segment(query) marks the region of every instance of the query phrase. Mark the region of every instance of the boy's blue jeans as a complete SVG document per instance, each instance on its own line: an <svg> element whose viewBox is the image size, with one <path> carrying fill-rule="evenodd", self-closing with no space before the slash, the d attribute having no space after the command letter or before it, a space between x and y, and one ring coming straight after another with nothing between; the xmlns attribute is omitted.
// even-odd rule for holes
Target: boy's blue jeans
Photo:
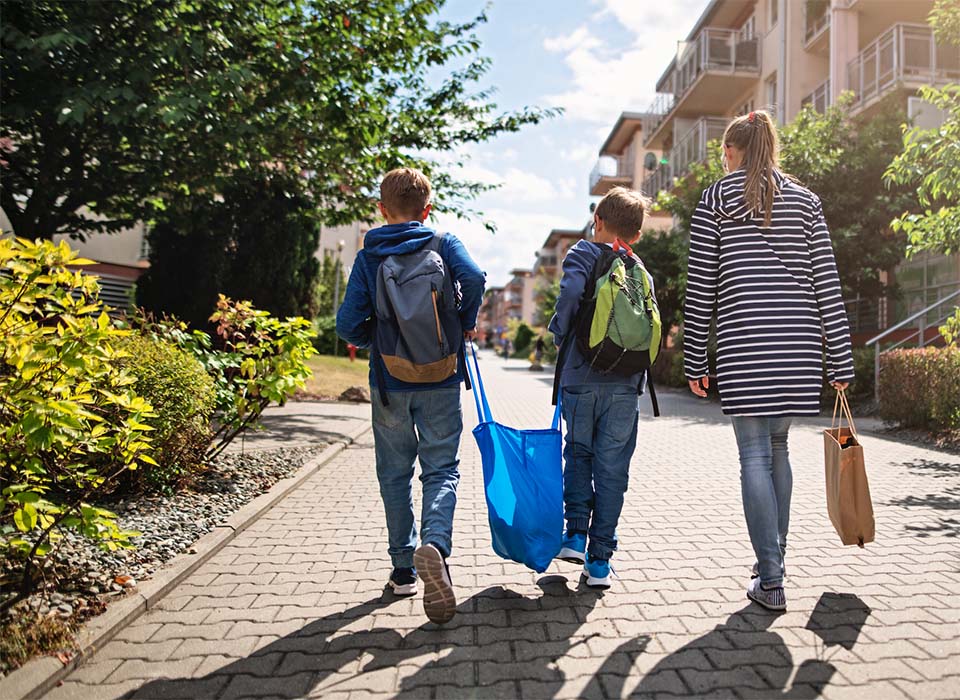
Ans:
<svg viewBox="0 0 960 700"><path fill-rule="evenodd" d="M792 418L780 416L731 416L738 446L741 469L741 483L743 506L749 534L758 563L761 583L769 587L782 586L792 490L792 474L788 452L788 432Z"/></svg>
<svg viewBox="0 0 960 700"><path fill-rule="evenodd" d="M419 457L423 492L421 522L423 542L435 545L446 558L451 554L452 530L459 478L458 452L462 430L462 419L459 386L438 389L408 392L389 392L389 406L384 406L376 388L371 391L373 426L377 475L385 510L388 533L388 549L393 567L412 567L417 538L412 489L415 459Z"/></svg>
<svg viewBox="0 0 960 700"><path fill-rule="evenodd" d="M616 531L628 484L629 464L636 445L638 422L638 397L636 388L629 385L605 384L582 384L563 388L562 409L567 428L565 437L563 474L565 513L568 530L588 532L588 553L594 558L609 559L617 547Z"/></svg>

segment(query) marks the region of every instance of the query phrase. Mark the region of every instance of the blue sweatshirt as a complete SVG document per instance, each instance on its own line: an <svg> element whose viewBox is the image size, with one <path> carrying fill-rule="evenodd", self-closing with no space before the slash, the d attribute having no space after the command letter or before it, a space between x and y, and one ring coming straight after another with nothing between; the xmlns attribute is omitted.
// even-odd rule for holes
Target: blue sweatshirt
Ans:
<svg viewBox="0 0 960 700"><path fill-rule="evenodd" d="M602 252L597 244L581 239L569 249L562 263L562 275L555 313L548 327L558 347L573 330L573 323L594 265ZM641 373L626 377L614 373L604 374L593 371L589 366L577 346L575 338L571 335L569 339L570 345L561 373L561 387L565 388L585 384L627 384L638 388L641 380ZM653 280L648 276L653 291Z"/></svg>
<svg viewBox="0 0 960 700"><path fill-rule="evenodd" d="M369 231L364 238L364 248L358 252L346 289L344 300L337 313L336 330L341 338L361 348L370 348L374 334L377 271L381 262L387 256L414 252L424 247L437 233L416 220L407 223L386 225ZM442 237L439 253L450 271L453 282L460 284L462 299L459 316L463 330L474 330L485 284L485 274L474 262L461 242L453 235L447 234ZM380 359L371 359L369 378L371 387L378 387L373 361L380 363L388 392L421 391L456 385L462 380L463 368L458 366L457 373L446 380L435 383L407 383L390 376Z"/></svg>

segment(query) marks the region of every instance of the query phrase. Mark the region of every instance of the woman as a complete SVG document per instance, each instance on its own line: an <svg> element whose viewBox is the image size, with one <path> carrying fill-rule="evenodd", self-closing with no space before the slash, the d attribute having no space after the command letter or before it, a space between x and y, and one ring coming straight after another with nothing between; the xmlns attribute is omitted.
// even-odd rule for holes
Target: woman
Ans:
<svg viewBox="0 0 960 700"><path fill-rule="evenodd" d="M757 563L746 596L770 610L786 609L783 581L792 481L786 441L792 416L819 415L822 380L823 339L825 335L828 380L836 389L845 389L854 375L849 333L831 242L819 198L779 171L776 127L767 112L757 111L733 120L725 131L723 142L726 176L705 190L692 219L687 293L684 314L685 373L693 393L704 398L708 387L707 342L712 315L717 312L717 379L724 413L731 416L739 451L744 512Z"/></svg>

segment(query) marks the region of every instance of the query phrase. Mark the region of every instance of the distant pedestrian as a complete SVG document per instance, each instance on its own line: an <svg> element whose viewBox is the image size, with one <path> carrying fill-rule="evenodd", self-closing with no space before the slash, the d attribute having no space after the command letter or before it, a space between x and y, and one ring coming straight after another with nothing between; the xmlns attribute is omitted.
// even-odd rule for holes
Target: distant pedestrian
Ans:
<svg viewBox="0 0 960 700"><path fill-rule="evenodd" d="M387 584L398 595L416 595L418 576L424 580L424 611L435 624L449 621L455 613L456 601L447 563L452 547L452 530L459 478L458 453L462 429L459 382L463 381L463 342L473 339L484 286L484 276L455 235L439 235L423 223L430 211L431 184L424 174L408 167L389 172L381 182L379 210L388 223L367 233L351 274L344 299L337 316L337 331L344 340L371 349L370 377L376 468L386 515L390 555L393 567ZM412 481L418 456L423 488L420 547L413 507ZM441 358L434 362L417 362L433 353ZM456 284L463 298L457 303Z"/></svg>
<svg viewBox="0 0 960 700"><path fill-rule="evenodd" d="M558 359L562 409L566 427L563 474L566 530L558 558L584 566L587 586L609 588L611 573L610 559L618 546L617 528L627 490L630 461L636 446L638 422L638 395L643 389L644 371L629 376L595 371L581 353L575 338L575 319L597 262L604 255L629 257L631 264L639 263L629 246L639 239L647 202L639 192L617 186L597 204L594 215L594 241L580 240L570 249L563 261L559 295L549 328L565 359ZM654 294L652 278L644 270L650 295Z"/></svg>
<svg viewBox="0 0 960 700"><path fill-rule="evenodd" d="M819 198L779 171L777 131L768 113L758 110L732 120L722 140L727 175L704 191L692 219L687 292L684 313L684 368L692 393L705 398L709 385L707 347L711 317L717 312L717 380L724 413L731 416L740 456L743 507L756 561L746 596L773 611L787 608L783 585L792 488L792 473L788 456L788 433L792 416L819 415L825 335L828 380L836 389L845 389L854 376L850 337L831 241Z"/></svg>

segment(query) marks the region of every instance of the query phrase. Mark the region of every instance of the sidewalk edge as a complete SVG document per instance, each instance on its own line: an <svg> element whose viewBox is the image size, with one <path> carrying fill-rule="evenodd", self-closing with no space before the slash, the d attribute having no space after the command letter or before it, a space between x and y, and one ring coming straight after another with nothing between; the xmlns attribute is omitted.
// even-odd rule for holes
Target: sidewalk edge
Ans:
<svg viewBox="0 0 960 700"><path fill-rule="evenodd" d="M357 429L329 445L316 457L305 464L292 476L278 482L265 493L246 504L211 531L197 540L190 548L194 553L184 552L178 555L153 577L137 587L134 594L114 603L102 614L90 620L76 635L76 654L66 665L49 655L35 658L0 680L0 697L12 700L30 700L41 697L98 650L145 612L153 608L174 588L248 527L327 464L342 451L371 429L369 421L364 421Z"/></svg>

